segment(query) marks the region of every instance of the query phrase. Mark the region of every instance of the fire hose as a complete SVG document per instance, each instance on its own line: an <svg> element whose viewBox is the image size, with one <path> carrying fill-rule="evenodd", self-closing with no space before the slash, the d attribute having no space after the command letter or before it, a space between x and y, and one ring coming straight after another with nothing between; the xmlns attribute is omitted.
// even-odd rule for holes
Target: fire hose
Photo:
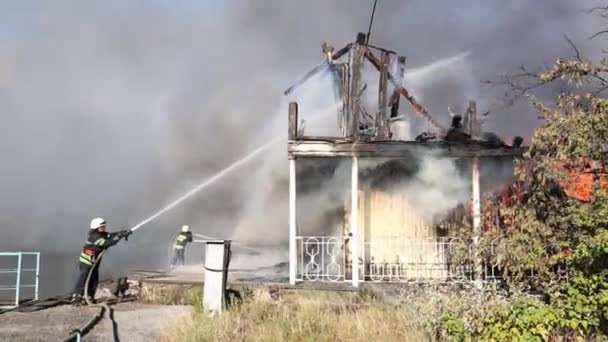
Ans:
<svg viewBox="0 0 608 342"><path fill-rule="evenodd" d="M98 265L106 251L107 250L103 250L96 259L90 269L89 269L85 283L84 292L84 298L88 306L100 307L100 312L84 325L81 328L73 330L70 335L64 342L78 341L96 325L105 315L112 323L114 341L119 341L118 335L117 324L113 317L113 309L105 303L97 304L91 302L88 292L89 285L92 273Z"/></svg>
<svg viewBox="0 0 608 342"><path fill-rule="evenodd" d="M92 274L94 270L98 267L99 263L103 257L107 249L103 249L97 257L89 270L87 276L85 283L84 292L84 297L87 304L88 305L94 305L90 300L88 294L89 285ZM128 231L127 230L128 234L124 235L118 235L119 239L124 238L126 242L127 240L128 242L128 236L136 229L132 229ZM93 296L95 295L93 292Z"/></svg>
<svg viewBox="0 0 608 342"><path fill-rule="evenodd" d="M79 328L72 330L69 337L63 341L65 342L80 341L83 336L93 329L93 328L105 315L112 323L114 341L119 341L117 324L113 316L113 310L107 303L95 304L91 302L88 296L88 288L93 270L97 267L106 250L103 250L92 266L87 275L84 292L85 298L87 305L100 307L100 312ZM40 300L35 300L24 303L20 306L0 311L0 315L6 313L27 307L34 306L39 303L52 300L59 302L64 301L67 303L67 301L71 296L67 294Z"/></svg>
<svg viewBox="0 0 608 342"><path fill-rule="evenodd" d="M99 265L107 249L103 249L100 253L87 273L87 277L84 286L84 299L88 306L97 306L101 308L99 314L84 325L83 328L74 330L69 338L65 340L66 342L75 340L80 341L81 336L85 334L96 324L103 318L105 312L108 319L112 322L113 330L113 336L115 341L119 341L118 335L117 324L113 317L113 309L109 307L106 303L96 304L90 301L88 290L91 278L93 272Z"/></svg>
<svg viewBox="0 0 608 342"><path fill-rule="evenodd" d="M11 308L0 310L0 315L6 313L30 307L35 306L38 304L50 301L56 304L56 303L69 300L71 296L71 294L64 294L57 296L44 299L34 300L33 300L23 303L18 306Z"/></svg>
<svg viewBox="0 0 608 342"><path fill-rule="evenodd" d="M101 306L99 313L92 318L85 324L80 328L75 329L71 332L69 337L63 341L65 342L70 342L75 340L80 341L82 337L92 329L103 317L107 309L106 305Z"/></svg>
<svg viewBox="0 0 608 342"><path fill-rule="evenodd" d="M106 251L107 250L102 250L101 252L94 262L91 268L89 269L85 283L84 292L84 297L87 304L87 305L92 306L95 304L90 301L88 294L90 280L93 272L98 265ZM95 295L94 293L93 296Z"/></svg>
<svg viewBox="0 0 608 342"><path fill-rule="evenodd" d="M203 239L201 240L194 240L194 242L205 242L211 240L224 240L222 239L216 238L201 234L192 234ZM244 244L245 243L232 241L232 245L238 246L241 248L256 252L259 252L259 249L257 249L250 247L249 247Z"/></svg>
<svg viewBox="0 0 608 342"><path fill-rule="evenodd" d="M65 342L78 341L96 325L105 315L112 323L113 341L119 341L118 330L117 324L113 316L113 309L106 303L95 304L90 300L88 291L93 271L98 267L107 249L103 249L100 253L87 273L87 277L84 286L84 299L88 306L96 307L100 307L100 312L80 328L72 330L69 337L63 341Z"/></svg>
<svg viewBox="0 0 608 342"><path fill-rule="evenodd" d="M105 314L112 323L113 333L113 338L115 342L119 341L117 326L117 324L113 317L113 310L110 306L105 303L99 304L100 308L99 313L92 318L85 324L82 327L72 330L69 337L64 340L64 342L71 342L75 340L78 342L82 339L81 338L94 328L96 324L98 324L103 318Z"/></svg>

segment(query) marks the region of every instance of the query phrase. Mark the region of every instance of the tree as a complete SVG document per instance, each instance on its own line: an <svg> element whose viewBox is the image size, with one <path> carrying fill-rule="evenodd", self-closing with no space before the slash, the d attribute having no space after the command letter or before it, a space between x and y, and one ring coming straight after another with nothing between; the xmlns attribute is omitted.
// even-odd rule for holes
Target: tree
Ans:
<svg viewBox="0 0 608 342"><path fill-rule="evenodd" d="M594 63L581 57L574 45L568 40L576 52L576 57L558 60L553 67L538 75L525 72L514 76L534 81L525 86L510 79L508 83L515 92L514 96L525 96L544 119L544 125L536 130L524 158L516 163L516 182L511 205L500 204L499 210L508 224L494 227L485 239L506 246L498 259L510 286L540 293L549 309L557 316L552 327L561 331L563 336L583 336L608 330L608 190L606 174L608 162L608 99L604 96L608 88L608 60ZM541 101L532 94L532 90L555 82L569 86L552 101ZM586 181L591 188L590 196L576 196ZM608 12L608 6L602 10Z"/></svg>
<svg viewBox="0 0 608 342"><path fill-rule="evenodd" d="M521 67L518 73L501 77L497 83L509 87L508 103L526 98L544 121L542 126L536 130L524 158L516 162L516 180L512 187L509 201L494 202L490 212L498 212L501 220L491 220L488 231L484 237L484 255L500 268L511 292L521 294L511 298L510 302L479 312L473 303L474 319L468 319L452 312L443 315L444 331L449 331L450 327L474 327L458 331L463 338L494 340L510 339L535 340L587 340L593 337L608 338L608 332L608 58L595 63L583 57L573 42L565 37L574 52L573 57L557 60L554 65L541 72L535 73ZM553 99L535 97L536 90L557 90ZM608 6L595 8L591 11L608 19ZM470 228L459 232L461 239L470 239ZM593 39L608 34L607 30L594 35Z"/></svg>

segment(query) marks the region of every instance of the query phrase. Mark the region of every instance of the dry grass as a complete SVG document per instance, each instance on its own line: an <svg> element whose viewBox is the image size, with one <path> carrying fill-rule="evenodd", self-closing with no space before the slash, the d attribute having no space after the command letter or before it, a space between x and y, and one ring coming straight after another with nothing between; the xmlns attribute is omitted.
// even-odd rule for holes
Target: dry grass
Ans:
<svg viewBox="0 0 608 342"><path fill-rule="evenodd" d="M428 340L414 322L419 321L418 313L410 311L407 307L382 304L370 298L357 297L353 298L317 298L311 299L310 295L272 297L264 293L256 293L253 297L217 317L211 317L199 310L189 319L176 322L164 332L163 341L287 341L423 341Z"/></svg>
<svg viewBox="0 0 608 342"><path fill-rule="evenodd" d="M142 287L139 292L138 297L139 302L150 304L171 305L193 305L200 300L202 292L202 286L190 286L163 284L154 284L152 285L147 285Z"/></svg>

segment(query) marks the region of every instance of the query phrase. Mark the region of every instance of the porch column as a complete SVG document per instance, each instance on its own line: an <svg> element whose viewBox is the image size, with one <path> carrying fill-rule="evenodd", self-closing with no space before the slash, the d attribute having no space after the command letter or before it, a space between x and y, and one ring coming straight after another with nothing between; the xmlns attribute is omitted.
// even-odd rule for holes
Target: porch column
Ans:
<svg viewBox="0 0 608 342"><path fill-rule="evenodd" d="M297 257L297 251L296 238L297 234L296 221L296 177L295 158L290 158L289 161L289 277L291 285L295 285L296 281Z"/></svg>
<svg viewBox="0 0 608 342"><path fill-rule="evenodd" d="M359 281L359 254L358 245L359 241L358 208L358 156L353 156L352 160L351 183L351 204L350 225L352 237L350 238L351 244L352 279L352 283L353 287L358 287Z"/></svg>
<svg viewBox="0 0 608 342"><path fill-rule="evenodd" d="M482 232L481 225L481 205L480 182L480 171L479 158L475 157L472 162L472 192L473 206L472 210L473 218L473 232L474 264L475 282L479 287L481 284L483 273L483 266L480 253L480 240Z"/></svg>

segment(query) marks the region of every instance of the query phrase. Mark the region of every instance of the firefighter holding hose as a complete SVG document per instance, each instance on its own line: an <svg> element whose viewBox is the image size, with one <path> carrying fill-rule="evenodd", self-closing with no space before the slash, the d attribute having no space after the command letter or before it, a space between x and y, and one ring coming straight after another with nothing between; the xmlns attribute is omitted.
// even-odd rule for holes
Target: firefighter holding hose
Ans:
<svg viewBox="0 0 608 342"><path fill-rule="evenodd" d="M176 238L175 244L173 250L173 257L171 261L171 269L178 263L183 266L184 262L185 248L188 243L193 241L192 237L192 233L188 225L184 225L179 233Z"/></svg>
<svg viewBox="0 0 608 342"><path fill-rule="evenodd" d="M72 297L72 303L80 303L83 299L87 279L91 273L87 290L87 295L93 300L95 295L99 279L100 254L105 250L112 246L116 245L122 238L126 240L133 231L126 230L110 233L106 232L106 221L101 218L94 218L91 222L87 240L80 255L79 262L79 275Z"/></svg>

